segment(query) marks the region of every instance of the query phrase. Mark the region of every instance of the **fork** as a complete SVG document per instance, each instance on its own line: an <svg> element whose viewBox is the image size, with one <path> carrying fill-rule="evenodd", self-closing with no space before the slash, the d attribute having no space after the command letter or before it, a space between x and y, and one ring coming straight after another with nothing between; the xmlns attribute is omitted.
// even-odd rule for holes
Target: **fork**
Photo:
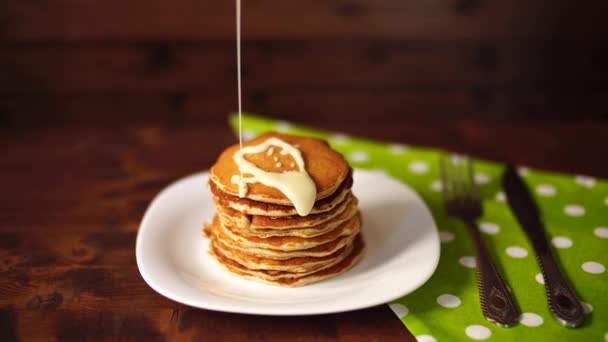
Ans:
<svg viewBox="0 0 608 342"><path fill-rule="evenodd" d="M476 253L477 275L478 287L482 312L486 319L503 327L509 327L518 322L520 312L506 284L498 272L484 243L476 222L478 218L482 216L483 211L474 180L474 173L472 163L467 156L452 155L451 158L442 157L440 163L442 190L442 195L445 209L448 216L459 219L465 223L472 238Z"/></svg>

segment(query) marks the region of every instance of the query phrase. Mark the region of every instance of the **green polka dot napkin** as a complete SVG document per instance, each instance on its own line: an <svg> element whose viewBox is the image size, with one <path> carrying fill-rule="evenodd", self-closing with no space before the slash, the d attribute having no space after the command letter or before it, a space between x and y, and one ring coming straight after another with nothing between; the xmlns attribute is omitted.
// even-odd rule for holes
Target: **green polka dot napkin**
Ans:
<svg viewBox="0 0 608 342"><path fill-rule="evenodd" d="M582 300L587 316L585 324L577 329L564 328L553 319L547 306L542 277L531 246L505 201L505 196L500 187L500 178L503 168L501 164L479 160L475 161L475 177L483 201L484 215L479 221L479 227L498 267L508 282L523 313L519 324L510 328L501 328L485 320L480 309L476 280L474 249L465 226L458 221L447 217L442 208L438 164L442 151L395 144L387 144L299 127L290 124L243 114L243 131L246 139L270 130L324 138L337 150L344 154L354 168L382 169L393 177L406 183L420 194L432 212L440 232L441 244L441 255L438 268L429 281L418 290L388 304L419 341L466 341L477 340L500 341L608 341L608 261L608 181L582 176L563 175L522 168L518 169L534 193L544 218L547 232L565 272ZM233 115L230 123L238 132L238 116Z"/></svg>

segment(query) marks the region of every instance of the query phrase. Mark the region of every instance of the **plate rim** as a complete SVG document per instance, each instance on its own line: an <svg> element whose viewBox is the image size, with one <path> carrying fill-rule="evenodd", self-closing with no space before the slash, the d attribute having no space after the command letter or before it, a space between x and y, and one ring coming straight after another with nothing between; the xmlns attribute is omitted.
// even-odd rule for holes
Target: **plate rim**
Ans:
<svg viewBox="0 0 608 342"><path fill-rule="evenodd" d="M176 302L196 308L221 312L247 314L260 315L291 316L302 316L337 313L358 310L389 303L394 300L414 292L426 283L435 273L439 264L441 252L438 226L429 207L416 190L406 183L391 176L383 170L354 169L354 173L380 173L389 178L398 182L408 190L422 206L431 223L436 237L435 242L437 253L432 254L436 256L431 271L415 286L402 294L383 297L379 295L368 301L355 301L351 304L338 307L318 307L287 311L281 308L261 305L257 307L246 306L217 305L213 303L206 303L202 306L199 300L192 300L187 297L167 290L160 286L146 270L142 260L142 233L156 208L159 204L158 200L180 183L184 183L192 179L202 177L208 177L209 171L205 170L187 175L171 182L155 195L148 205L138 228L135 246L135 252L137 268L145 283L162 296Z"/></svg>

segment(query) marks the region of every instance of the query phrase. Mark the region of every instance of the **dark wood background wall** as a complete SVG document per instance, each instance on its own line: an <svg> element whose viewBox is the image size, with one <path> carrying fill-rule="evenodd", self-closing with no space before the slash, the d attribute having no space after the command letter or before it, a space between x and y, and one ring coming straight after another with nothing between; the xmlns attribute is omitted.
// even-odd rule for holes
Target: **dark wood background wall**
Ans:
<svg viewBox="0 0 608 342"><path fill-rule="evenodd" d="M312 124L327 123L332 127L340 120L385 122L469 117L486 119L529 118L607 119L608 34L608 5L600 1L511 0L442 0L414 1L392 0L328 1L244 0L243 18L244 110ZM236 109L235 82L234 1L177 0L87 1L61 0L4 0L0 2L0 123L3 127L60 125L87 122L102 125L153 120L224 122L227 113Z"/></svg>

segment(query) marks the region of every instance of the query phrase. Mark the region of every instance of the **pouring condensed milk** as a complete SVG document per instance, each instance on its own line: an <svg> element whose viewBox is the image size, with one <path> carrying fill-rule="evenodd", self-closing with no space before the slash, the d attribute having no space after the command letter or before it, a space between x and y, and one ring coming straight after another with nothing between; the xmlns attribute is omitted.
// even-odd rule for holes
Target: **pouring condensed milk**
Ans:
<svg viewBox="0 0 608 342"><path fill-rule="evenodd" d="M237 62L237 89L239 124L239 151L234 154L234 160L238 167L240 174L232 177L231 182L239 185L239 198L247 196L248 188L247 183L258 182L268 186L276 188L282 192L293 204L300 216L305 216L309 214L315 202L316 192L315 184L306 171L303 159L299 150L279 138L271 138L259 145L243 148L242 119L241 43L241 0L236 0L236 40ZM281 155L289 154L296 162L299 170L279 173L262 170L253 163L245 159L244 155L248 153L257 153L266 151L269 158L273 154L274 146L282 148ZM276 162L275 167L281 167L282 163ZM252 174L250 177L244 177L244 173Z"/></svg>
<svg viewBox="0 0 608 342"><path fill-rule="evenodd" d="M288 287L302 286L336 276L347 271L362 258L365 246L361 231L361 219L356 196L351 192L352 170L342 155L331 148L327 142L319 139L269 132L243 143L241 101L240 23L241 13L241 0L236 0L236 6L239 143L225 149L210 170L208 186L212 194L216 213L212 221L204 224L204 231L209 240L209 254L216 259L222 268L241 277L264 283Z"/></svg>

